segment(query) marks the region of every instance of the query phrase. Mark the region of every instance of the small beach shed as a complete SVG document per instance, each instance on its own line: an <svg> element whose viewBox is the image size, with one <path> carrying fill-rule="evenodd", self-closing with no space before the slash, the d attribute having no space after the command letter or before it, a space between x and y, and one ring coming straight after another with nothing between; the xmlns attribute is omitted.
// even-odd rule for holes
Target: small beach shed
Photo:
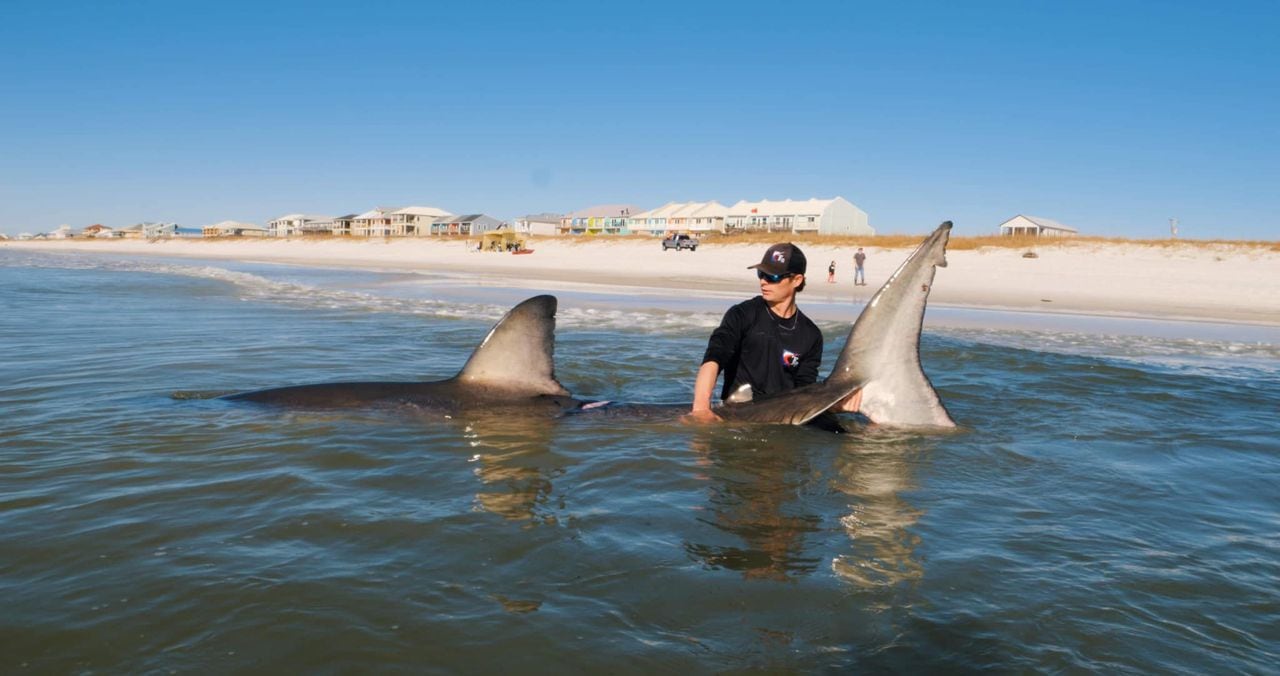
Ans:
<svg viewBox="0 0 1280 676"><path fill-rule="evenodd" d="M1001 236L1069 237L1078 235L1078 231L1071 227L1050 219L1019 214L999 225Z"/></svg>
<svg viewBox="0 0 1280 676"><path fill-rule="evenodd" d="M517 250L526 250L528 247L526 235L505 228L500 230L485 232L481 237L480 250L487 251L503 252Z"/></svg>

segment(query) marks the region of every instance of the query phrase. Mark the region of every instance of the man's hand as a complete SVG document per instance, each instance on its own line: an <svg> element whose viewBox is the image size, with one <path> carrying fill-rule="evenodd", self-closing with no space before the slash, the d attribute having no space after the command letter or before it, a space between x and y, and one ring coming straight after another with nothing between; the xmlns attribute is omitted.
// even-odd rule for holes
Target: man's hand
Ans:
<svg viewBox="0 0 1280 676"><path fill-rule="evenodd" d="M695 409L686 415L681 417L681 421L690 424L707 424L721 422L722 418L709 408L705 409Z"/></svg>

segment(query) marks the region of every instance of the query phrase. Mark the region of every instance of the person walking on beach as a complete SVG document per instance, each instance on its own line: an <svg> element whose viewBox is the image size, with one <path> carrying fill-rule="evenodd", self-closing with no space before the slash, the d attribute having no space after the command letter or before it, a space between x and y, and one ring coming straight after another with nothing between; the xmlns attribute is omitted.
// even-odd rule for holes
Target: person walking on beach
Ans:
<svg viewBox="0 0 1280 676"><path fill-rule="evenodd" d="M836 261L832 260L829 265L828 270L828 283L835 283L835 262Z"/></svg>
<svg viewBox="0 0 1280 676"><path fill-rule="evenodd" d="M756 270L761 294L729 308L718 327L712 333L694 384L694 399L689 417L698 421L711 421L720 419L711 409L713 392L718 378L723 373L722 401L744 386L750 386L753 398L766 397L816 382L823 351L823 337L820 330L796 305L796 294L805 288L806 259L802 251L792 243L780 243L769 247L759 263L747 268ZM860 391L835 406L832 410L857 411L860 400Z"/></svg>
<svg viewBox="0 0 1280 676"><path fill-rule="evenodd" d="M862 247L859 247L854 257L855 267L855 285L866 285L864 269L864 264L866 257Z"/></svg>

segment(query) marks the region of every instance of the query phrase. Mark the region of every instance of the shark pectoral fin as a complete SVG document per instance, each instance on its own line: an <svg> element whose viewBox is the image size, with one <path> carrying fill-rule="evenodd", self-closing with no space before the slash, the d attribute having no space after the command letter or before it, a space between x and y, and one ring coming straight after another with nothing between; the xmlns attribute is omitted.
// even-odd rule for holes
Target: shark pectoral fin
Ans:
<svg viewBox="0 0 1280 676"><path fill-rule="evenodd" d="M823 408L814 411L805 419L794 424L805 424L817 416L828 411L839 412L835 407L860 389L865 383L860 381L851 385L847 384L836 385L824 382L823 389L828 390L823 400L827 402Z"/></svg>
<svg viewBox="0 0 1280 676"><path fill-rule="evenodd" d="M746 383L736 388L725 401L728 403L745 403L754 400L754 390L750 384Z"/></svg>
<svg viewBox="0 0 1280 676"><path fill-rule="evenodd" d="M781 423L796 425L806 424L814 418L831 409L862 386L863 382L859 380L851 383L817 383L785 392L778 395L743 403L727 402L715 410L722 418L754 422Z"/></svg>
<svg viewBox="0 0 1280 676"><path fill-rule="evenodd" d="M480 385L529 394L568 395L568 391L557 380L554 373L554 336L557 299L550 295L541 295L526 300L515 306L500 320L476 349L458 375L457 381L465 385Z"/></svg>

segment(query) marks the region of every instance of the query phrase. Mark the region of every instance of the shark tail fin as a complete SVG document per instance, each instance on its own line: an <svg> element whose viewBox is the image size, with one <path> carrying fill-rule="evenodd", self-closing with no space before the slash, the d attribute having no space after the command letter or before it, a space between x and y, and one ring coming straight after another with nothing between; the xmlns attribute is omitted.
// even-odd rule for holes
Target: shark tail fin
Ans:
<svg viewBox="0 0 1280 676"><path fill-rule="evenodd" d="M557 299L550 295L539 295L521 302L504 315L476 349L457 376L457 380L465 384L525 392L534 395L549 395L566 396L570 394L557 380L554 373L554 339Z"/></svg>

